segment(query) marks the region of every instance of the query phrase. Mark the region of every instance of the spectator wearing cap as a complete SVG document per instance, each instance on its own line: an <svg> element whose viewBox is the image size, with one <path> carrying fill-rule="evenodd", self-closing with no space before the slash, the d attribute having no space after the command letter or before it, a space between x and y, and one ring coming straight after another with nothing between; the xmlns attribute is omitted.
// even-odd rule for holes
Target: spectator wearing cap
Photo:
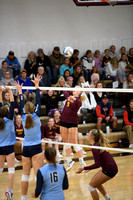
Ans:
<svg viewBox="0 0 133 200"><path fill-rule="evenodd" d="M34 52L33 51L29 51L31 52L29 53L24 65L24 68L27 72L27 77L29 77L34 74L36 75L37 73L37 65L36 56Z"/></svg>
<svg viewBox="0 0 133 200"><path fill-rule="evenodd" d="M39 48L37 52L38 56L37 57L37 66L40 67L38 66L43 66L44 68L44 70L48 75L51 81L53 79L51 73L51 63L49 58L46 54L45 56L43 49Z"/></svg>
<svg viewBox="0 0 133 200"><path fill-rule="evenodd" d="M8 65L7 61L3 60L5 61L2 61L2 68L0 70L0 80L4 78L4 74L7 69L11 72L11 77L13 77L13 75L12 71L8 66Z"/></svg>
<svg viewBox="0 0 133 200"><path fill-rule="evenodd" d="M90 88L95 88L97 83L98 82L100 78L98 73L93 73L91 76L91 81Z"/></svg>
<svg viewBox="0 0 133 200"><path fill-rule="evenodd" d="M64 62L64 55L60 53L60 49L57 45L56 48L55 46L52 53L53 54L49 56L50 62L51 60L52 70L53 80L53 84L56 84L58 79L59 71L60 67Z"/></svg>
<svg viewBox="0 0 133 200"><path fill-rule="evenodd" d="M66 83L66 87L70 87L68 88L73 87L73 78L74 77L71 76L67 77Z"/></svg>
<svg viewBox="0 0 133 200"><path fill-rule="evenodd" d="M10 69L6 69L4 72L4 78L0 81L0 85L7 86L14 86L15 82L13 78L11 78L11 73ZM18 94L17 90L14 90L12 91L15 96L17 96L17 92Z"/></svg>
<svg viewBox="0 0 133 200"><path fill-rule="evenodd" d="M114 115L113 117L113 109L112 105L109 101L107 94L104 94L102 98L102 101L99 103L98 104L96 107L97 124L97 129L100 130L101 130L102 122L106 122L104 123L109 124L112 126L112 129L116 129L117 127L117 119Z"/></svg>
<svg viewBox="0 0 133 200"><path fill-rule="evenodd" d="M7 58L4 60L7 61L8 65L9 68L12 69L13 73L13 78L17 77L20 73L21 66L17 58L17 56L16 58L13 51L9 51Z"/></svg>
<svg viewBox="0 0 133 200"><path fill-rule="evenodd" d="M23 85L24 86L29 86L29 87L33 86L33 85L30 79L28 78L27 77L27 73L25 69L24 69L20 71L20 77L15 81L19 81L20 86L22 83ZM36 101L35 103L35 92L34 94L33 90L27 89L22 89L22 92L26 101L31 101L35 106Z"/></svg>

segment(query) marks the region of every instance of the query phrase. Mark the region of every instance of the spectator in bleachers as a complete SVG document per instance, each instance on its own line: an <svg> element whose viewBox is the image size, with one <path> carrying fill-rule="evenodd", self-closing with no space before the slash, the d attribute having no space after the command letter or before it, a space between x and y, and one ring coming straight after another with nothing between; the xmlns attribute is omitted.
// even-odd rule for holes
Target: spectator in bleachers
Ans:
<svg viewBox="0 0 133 200"><path fill-rule="evenodd" d="M28 78L27 77L27 73L25 69L24 69L20 71L20 77L15 81L19 81L20 86L22 83L23 85L24 86L28 86L29 87L33 86L33 85L30 79ZM24 96L24 99L27 101L31 101L35 106L36 101L35 103L35 97L36 99L35 94L31 88L31 90L29 89L25 90L27 89L22 89L22 92Z"/></svg>
<svg viewBox="0 0 133 200"><path fill-rule="evenodd" d="M39 48L37 52L38 56L36 57L37 63L37 67L42 66L44 67L44 70L48 75L51 81L52 79L53 81L53 78L51 74L51 64L50 60L48 56L44 54L43 49Z"/></svg>
<svg viewBox="0 0 133 200"><path fill-rule="evenodd" d="M41 137L45 139L43 140L54 141L58 141L59 137L57 133L56 134L56 129L54 123L55 123L53 118L49 118L48 122L44 127L44 135ZM60 158L63 157L60 153L59 150L58 144L53 145L55 146L56 152L56 156ZM51 147L52 145L53 144L48 144L48 147Z"/></svg>
<svg viewBox="0 0 133 200"><path fill-rule="evenodd" d="M17 77L20 73L21 66L17 58L17 57L14 56L14 52L13 51L9 51L8 55L5 60L6 62L7 60L8 66L11 70L12 69L13 74L13 78Z"/></svg>
<svg viewBox="0 0 133 200"><path fill-rule="evenodd" d="M109 49L105 49L104 51L104 55L105 54L103 58L101 67L106 69L107 64L111 59L109 55Z"/></svg>
<svg viewBox="0 0 133 200"><path fill-rule="evenodd" d="M74 77L70 76L68 77L67 78L66 83L66 87L73 87L73 78Z"/></svg>
<svg viewBox="0 0 133 200"><path fill-rule="evenodd" d="M8 70L5 70L4 74L4 78L0 81L0 85L7 86L14 86L15 82L13 78L11 78L11 73L10 69L6 69ZM12 90L13 93L16 97L17 93L18 95L17 90Z"/></svg>
<svg viewBox="0 0 133 200"><path fill-rule="evenodd" d="M96 107L97 124L97 129L100 130L101 130L102 124L102 122L106 122L104 123L109 124L112 126L112 129L116 129L117 127L117 119L114 115L113 117L113 109L112 105L109 101L107 94L104 94L102 97L102 101L99 103L98 104Z"/></svg>
<svg viewBox="0 0 133 200"><path fill-rule="evenodd" d="M83 69L86 82L87 81L89 81L90 84L91 80L90 78L91 76L91 71L94 66L95 62L93 57L92 52L91 50L87 50L85 55L81 58L82 62Z"/></svg>
<svg viewBox="0 0 133 200"><path fill-rule="evenodd" d="M120 59L123 53L127 55L126 48L127 47L122 46L120 49L119 57Z"/></svg>
<svg viewBox="0 0 133 200"><path fill-rule="evenodd" d="M83 123L84 125L87 121L87 115L90 111L92 114L95 109L97 104L96 103L95 98L92 92L86 91L84 93L84 91L81 93L81 97L82 96L84 97L84 101L82 101L82 106L79 108L78 113L78 114L82 113L83 115ZM88 82L84 82L86 83L82 83L82 88L88 88L90 87Z"/></svg>
<svg viewBox="0 0 133 200"><path fill-rule="evenodd" d="M46 93L48 94L43 95L41 102L42 104L46 106L46 114L48 114L51 109L56 109L54 108L58 109L58 102L60 101L64 101L65 99L65 97L63 96L58 95L60 94L55 95L53 90L50 90Z"/></svg>
<svg viewBox="0 0 133 200"><path fill-rule="evenodd" d="M11 75L12 78L13 76L13 72L12 71L8 66L8 65L7 61L3 60L5 61L2 61L2 68L0 68L0 80L4 78L4 74L7 69L10 71Z"/></svg>
<svg viewBox="0 0 133 200"><path fill-rule="evenodd" d="M85 83L85 79L84 76L80 76L77 83L78 86L82 87L82 84Z"/></svg>
<svg viewBox="0 0 133 200"><path fill-rule="evenodd" d="M117 53L116 54L116 49L115 45L111 45L110 47L110 51L109 54L110 58L112 58L116 57L118 61L119 59L119 57Z"/></svg>
<svg viewBox="0 0 133 200"><path fill-rule="evenodd" d="M133 48L130 48L129 50L128 59L129 63L133 65Z"/></svg>
<svg viewBox="0 0 133 200"><path fill-rule="evenodd" d="M117 77L118 65L118 59L117 61L116 57L112 58L107 64L105 69L106 73L106 78L107 80L111 80L116 81Z"/></svg>
<svg viewBox="0 0 133 200"><path fill-rule="evenodd" d="M34 52L32 51L30 51L24 65L24 68L27 72L27 77L31 77L30 76L37 73L37 65L36 56Z"/></svg>
<svg viewBox="0 0 133 200"><path fill-rule="evenodd" d="M100 92L93 92L93 94L95 98L97 104L101 102L103 95L107 93L103 92L99 91ZM98 81L96 85L96 88L100 88L98 89L103 88L103 85L101 81Z"/></svg>
<svg viewBox="0 0 133 200"><path fill-rule="evenodd" d="M123 86L123 88L133 88L133 73L129 73L127 77L127 79L128 80L124 81Z"/></svg>
<svg viewBox="0 0 133 200"><path fill-rule="evenodd" d="M118 68L117 75L119 83L119 87L118 85L119 88L123 88L123 84L127 79L128 73L133 72L133 66L130 64L128 64L124 69L121 67Z"/></svg>
<svg viewBox="0 0 133 200"><path fill-rule="evenodd" d="M55 46L52 53L53 54L49 56L50 62L51 60L52 70L53 80L53 84L56 84L58 79L59 71L60 66L64 63L64 55L60 53L60 49L57 45L56 48Z"/></svg>
<svg viewBox="0 0 133 200"><path fill-rule="evenodd" d="M75 49L74 50L72 56L70 58L70 65L72 65L75 70L76 66L81 64L81 59L80 61L78 57L79 55L79 50Z"/></svg>
<svg viewBox="0 0 133 200"><path fill-rule="evenodd" d="M49 77L44 70L44 68L45 67L42 66L38 67L37 74L38 75L42 78L41 79L39 83L39 86L42 87L50 87L51 86L51 82Z"/></svg>
<svg viewBox="0 0 133 200"><path fill-rule="evenodd" d="M95 88L97 83L98 82L100 78L98 73L93 73L91 76L91 81L90 88Z"/></svg>
<svg viewBox="0 0 133 200"><path fill-rule="evenodd" d="M65 80L62 75L58 80L56 84L52 86L57 87L66 87Z"/></svg>
<svg viewBox="0 0 133 200"><path fill-rule="evenodd" d="M123 70L127 65L128 64L129 64L127 55L124 53L121 55L121 57L119 61L119 69L121 67Z"/></svg>
<svg viewBox="0 0 133 200"><path fill-rule="evenodd" d="M65 70L65 71L63 75L64 80L66 81L68 79L66 78L70 76L70 71L69 70Z"/></svg>
<svg viewBox="0 0 133 200"><path fill-rule="evenodd" d="M21 114L21 108L20 101L19 94L15 97L15 101L14 110L15 114Z"/></svg>
<svg viewBox="0 0 133 200"><path fill-rule="evenodd" d="M129 108L128 108L124 111L123 118L124 126L124 130L126 130L129 141L129 148L133 148L133 99L131 100L130 100L129 104Z"/></svg>
<svg viewBox="0 0 133 200"><path fill-rule="evenodd" d="M64 60L64 64L61 65L59 69L59 72L60 76L63 76L65 71L68 70L70 71L70 75L74 74L73 73L73 66L70 65L70 63L69 58L65 57Z"/></svg>
<svg viewBox="0 0 133 200"><path fill-rule="evenodd" d="M73 86L77 85L77 83L79 79L79 77L83 76L84 78L84 73L81 66L79 65L77 65L74 70L73 75Z"/></svg>

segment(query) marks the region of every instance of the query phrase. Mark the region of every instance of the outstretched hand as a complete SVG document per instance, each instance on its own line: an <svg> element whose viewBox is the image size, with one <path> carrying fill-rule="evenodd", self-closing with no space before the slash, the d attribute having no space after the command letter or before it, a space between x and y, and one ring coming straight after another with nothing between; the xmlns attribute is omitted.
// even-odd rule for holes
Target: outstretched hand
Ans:
<svg viewBox="0 0 133 200"><path fill-rule="evenodd" d="M22 92L22 90L23 82L20 86L19 81L15 82L14 84L20 95Z"/></svg>
<svg viewBox="0 0 133 200"><path fill-rule="evenodd" d="M3 91L3 89L1 85L0 87L0 93L4 92Z"/></svg>
<svg viewBox="0 0 133 200"><path fill-rule="evenodd" d="M78 171L75 172L78 173L78 174L82 172L84 169L84 167L80 167L78 170Z"/></svg>
<svg viewBox="0 0 133 200"><path fill-rule="evenodd" d="M42 78L38 75L37 74L36 78L34 74L34 80L30 80L35 84L36 89L37 88L39 87L39 83Z"/></svg>

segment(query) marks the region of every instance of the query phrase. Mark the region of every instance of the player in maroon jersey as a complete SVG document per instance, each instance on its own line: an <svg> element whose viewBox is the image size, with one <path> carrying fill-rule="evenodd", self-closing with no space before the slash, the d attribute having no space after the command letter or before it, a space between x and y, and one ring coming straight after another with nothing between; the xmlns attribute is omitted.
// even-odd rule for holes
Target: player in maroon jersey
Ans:
<svg viewBox="0 0 133 200"><path fill-rule="evenodd" d="M95 163L89 166L79 168L77 172L77 173L81 173L84 169L86 173L87 172L94 169L101 167L102 169L93 176L88 186L88 188L91 193L93 200L99 200L99 196L97 190L95 189L98 189L102 194L105 198L107 200L111 200L104 187L103 188L103 183L104 183L112 178L117 174L118 170L117 165L113 158L109 152L105 150L96 149L92 149L93 156L95 161ZM88 137L88 141L94 146L107 146L108 144L107 140L101 130L93 129L89 132Z"/></svg>
<svg viewBox="0 0 133 200"><path fill-rule="evenodd" d="M78 144L77 138L78 132L78 117L77 113L82 104L80 97L81 93L80 91L73 91L71 96L68 95L71 95L67 92L64 92L65 97L68 97L65 104L64 108L62 112L60 126L60 130L61 136L63 140L63 142L70 143ZM74 163L71 158L71 148L69 145L65 145L65 150L67 158L67 171L70 170ZM82 166L86 166L86 165L83 159L82 148L78 146L75 146L74 148L78 155L80 164ZM76 87L78 87L77 85Z"/></svg>

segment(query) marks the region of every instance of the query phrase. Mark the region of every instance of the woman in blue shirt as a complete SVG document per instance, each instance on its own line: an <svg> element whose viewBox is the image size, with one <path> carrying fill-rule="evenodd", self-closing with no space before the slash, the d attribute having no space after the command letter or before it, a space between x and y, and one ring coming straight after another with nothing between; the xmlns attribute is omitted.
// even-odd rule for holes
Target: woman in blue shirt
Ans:
<svg viewBox="0 0 133 200"><path fill-rule="evenodd" d="M63 191L64 190L68 189L69 185L68 186L68 181L67 174L65 168L61 165L56 163L56 151L54 148L50 147L48 147L45 151L45 157L47 164L40 168L37 173L37 183L36 188L34 192L32 192L32 197L35 198L37 198L41 193L40 200L63 200L65 199Z"/></svg>
<svg viewBox="0 0 133 200"><path fill-rule="evenodd" d="M0 87L0 174L2 173L4 164L5 156L8 164L8 190L5 194L8 200L12 200L12 198L13 192L12 194L13 183L15 168L14 169L15 162L14 145L16 142L16 138L15 134L13 118L14 112L14 97L11 89L5 86L4 86L7 91L9 92L10 98L10 105L9 110L7 106L2 106L2 94L3 90L1 86Z"/></svg>
<svg viewBox="0 0 133 200"><path fill-rule="evenodd" d="M24 104L22 92L22 86L23 84L16 83L16 87L18 90L20 96L21 108L22 122L24 129L24 133L23 148L22 157L23 169L21 183L21 191L22 193L21 200L26 200L27 198L28 184L30 173L31 166L33 165L34 171L36 175L38 169L43 166L43 155L41 147L41 138L40 121L40 117L39 119L41 106L40 101L40 97L39 84L40 78L38 75L35 79L35 75L34 78L33 83L35 84L36 92L36 106L34 106L34 104L30 102L26 102L25 106Z"/></svg>

